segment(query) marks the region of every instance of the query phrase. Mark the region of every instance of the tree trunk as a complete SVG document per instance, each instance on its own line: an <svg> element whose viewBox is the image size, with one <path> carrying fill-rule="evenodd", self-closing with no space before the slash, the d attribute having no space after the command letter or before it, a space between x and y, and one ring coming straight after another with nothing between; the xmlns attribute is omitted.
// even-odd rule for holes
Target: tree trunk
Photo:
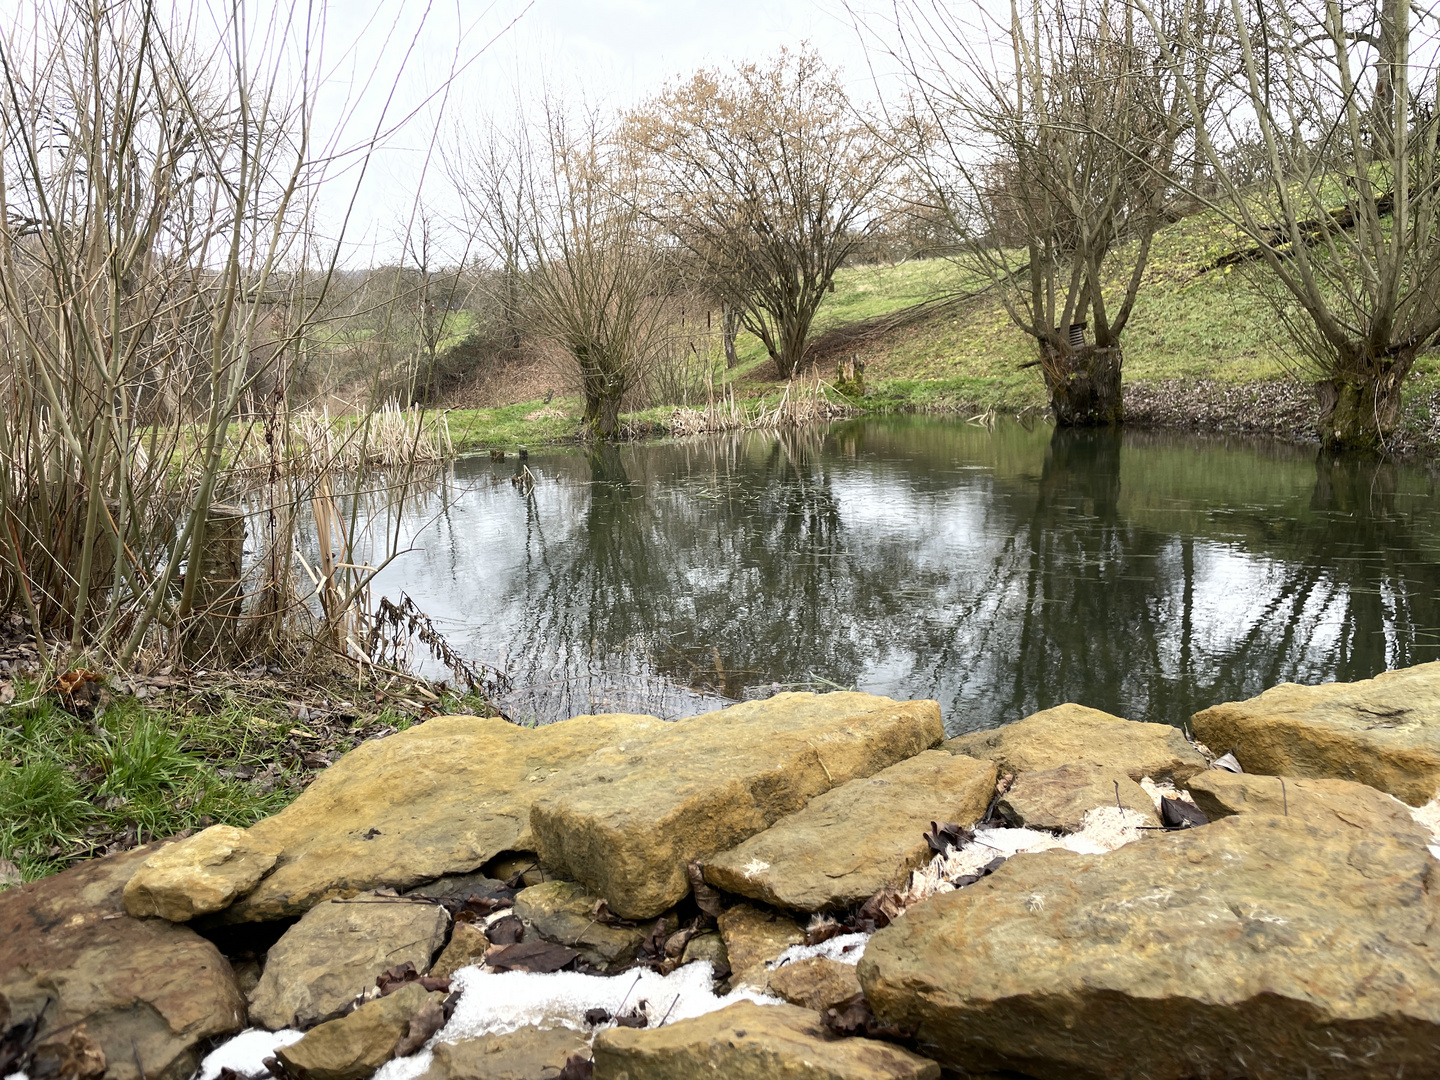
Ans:
<svg viewBox="0 0 1440 1080"><path fill-rule="evenodd" d="M722 300L722 337L727 369L734 369L738 364L738 357L736 349L736 339L738 331L738 317L733 307L728 300Z"/></svg>
<svg viewBox="0 0 1440 1080"><path fill-rule="evenodd" d="M1393 356L1362 356L1353 362L1337 364L1342 373L1335 378L1315 384L1320 413L1318 423L1322 447L1328 450L1384 451L1398 424L1401 402L1401 387L1414 362L1416 347L1397 350Z"/></svg>
<svg viewBox="0 0 1440 1080"><path fill-rule="evenodd" d="M587 388L582 424L589 429L596 438L608 439L613 437L618 426L618 419L621 409L621 395L608 393L603 390L592 390Z"/></svg>
<svg viewBox="0 0 1440 1080"><path fill-rule="evenodd" d="M1123 355L1119 346L1104 348L1089 345L1063 357L1051 352L1042 364L1048 397L1057 425L1073 427L1088 427L1118 425L1124 420L1121 379ZM1042 342L1042 352L1052 347Z"/></svg>

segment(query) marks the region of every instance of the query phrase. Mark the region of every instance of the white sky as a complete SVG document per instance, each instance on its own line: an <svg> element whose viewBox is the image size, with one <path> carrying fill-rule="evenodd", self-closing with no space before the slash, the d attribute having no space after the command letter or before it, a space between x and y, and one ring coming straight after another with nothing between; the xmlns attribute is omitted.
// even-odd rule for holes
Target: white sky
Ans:
<svg viewBox="0 0 1440 1080"><path fill-rule="evenodd" d="M346 232L358 263L384 261L398 253L396 238L410 216L417 191L444 213L448 200L443 168L430 146L436 130L446 139L455 121L494 109L504 115L516 89L530 97L546 82L618 109L639 101L671 79L701 67L770 56L782 46L809 42L843 73L855 96L870 97L872 81L864 50L839 0L518 0L328 0L326 43L328 78L317 117L316 142L349 146L366 139L388 107L391 119L421 109L372 161ZM327 231L335 229L354 183L349 175L328 190L322 211ZM457 65L465 65L443 97L448 75Z"/></svg>

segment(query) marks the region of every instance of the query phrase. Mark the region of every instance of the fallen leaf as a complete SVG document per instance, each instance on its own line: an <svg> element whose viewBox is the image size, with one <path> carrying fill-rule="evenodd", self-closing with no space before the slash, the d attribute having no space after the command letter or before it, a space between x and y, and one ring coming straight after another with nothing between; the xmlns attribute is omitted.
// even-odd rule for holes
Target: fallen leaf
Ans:
<svg viewBox="0 0 1440 1080"><path fill-rule="evenodd" d="M720 893L704 880L702 864L697 861L688 864L687 871L696 905L706 915L716 919L723 912L723 906Z"/></svg>
<svg viewBox="0 0 1440 1080"><path fill-rule="evenodd" d="M974 833L956 823L946 823L942 824L932 821L930 830L924 833L924 838L933 853L937 855L946 855L949 850L962 847L974 840Z"/></svg>
<svg viewBox="0 0 1440 1080"><path fill-rule="evenodd" d="M584 1021L589 1026L595 1026L600 1024L607 1023L611 1020L612 1014L606 1009L597 1007L587 1010L584 1015Z"/></svg>
<svg viewBox="0 0 1440 1080"><path fill-rule="evenodd" d="M63 1039L55 1038L33 1045L26 1066L27 1075L45 1080L98 1080L105 1072L107 1064L104 1052L96 1041L88 1035L85 1024L81 1023L69 1029Z"/></svg>
<svg viewBox="0 0 1440 1080"><path fill-rule="evenodd" d="M637 1008L632 1008L628 1013L614 1017L614 1023L617 1027L638 1029L647 1027L649 1022L648 1016Z"/></svg>
<svg viewBox="0 0 1440 1080"><path fill-rule="evenodd" d="M488 940L494 945L506 946L520 943L524 937L524 923L517 917L513 915L508 915L498 919L486 927L484 933Z"/></svg>
<svg viewBox="0 0 1440 1080"><path fill-rule="evenodd" d="M495 971L519 970L540 973L549 973L561 970L578 959L580 955L579 951L544 941L533 941L498 947L486 953L485 964Z"/></svg>
<svg viewBox="0 0 1440 1080"><path fill-rule="evenodd" d="M571 1055L558 1075L557 1080L593 1080L593 1062L578 1055Z"/></svg>
<svg viewBox="0 0 1440 1080"><path fill-rule="evenodd" d="M899 1028L881 1023L876 1019L863 993L859 993L824 1012L823 1020L827 1027L838 1034L845 1036L862 1036L895 1039L905 1039L909 1033Z"/></svg>
<svg viewBox="0 0 1440 1080"><path fill-rule="evenodd" d="M1162 797L1160 807L1162 824L1169 829L1183 829L1208 824L1208 817L1198 807L1179 798Z"/></svg>
<svg viewBox="0 0 1440 1080"><path fill-rule="evenodd" d="M394 1053L396 1057L406 1057L421 1049L431 1036L441 1029L446 1022L443 1007L438 1001L428 1000L410 1020L405 1034L397 1045Z"/></svg>

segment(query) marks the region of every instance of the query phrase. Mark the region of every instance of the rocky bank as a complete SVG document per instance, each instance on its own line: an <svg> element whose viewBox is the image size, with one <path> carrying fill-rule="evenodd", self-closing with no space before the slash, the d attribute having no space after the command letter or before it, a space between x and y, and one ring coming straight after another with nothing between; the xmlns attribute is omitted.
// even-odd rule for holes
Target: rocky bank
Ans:
<svg viewBox="0 0 1440 1080"><path fill-rule="evenodd" d="M584 716L535 730L475 717L442 717L347 753L283 812L246 830L225 827L93 862L0 895L0 1074L50 1080L284 1077L299 1080L393 1080L764 1078L847 1080L952 1076L1199 1078L1440 1076L1440 803L1440 663L1346 685L1277 687L1250 701L1217 705L1190 718L1194 737L1069 704L947 742L937 704L850 693L782 695L669 724L646 716Z"/></svg>

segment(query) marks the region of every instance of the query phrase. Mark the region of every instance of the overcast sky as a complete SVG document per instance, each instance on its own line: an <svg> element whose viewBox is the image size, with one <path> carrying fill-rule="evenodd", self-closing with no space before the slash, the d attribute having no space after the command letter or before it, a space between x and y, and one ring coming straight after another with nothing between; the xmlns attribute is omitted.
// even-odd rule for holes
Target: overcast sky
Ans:
<svg viewBox="0 0 1440 1080"><path fill-rule="evenodd" d="M871 80L865 54L839 0L532 0L329 0L325 63L330 71L317 120L318 142L351 146L365 139L385 115L390 122L415 112L406 126L389 137L365 178L346 233L361 263L392 259L417 191L443 209L448 202L443 170L430 142L436 130L446 140L455 121L497 107L503 113L517 86L528 97L545 82L619 108L638 101L671 79L701 67L770 56L782 46L811 42L832 65L842 68L853 93L869 97ZM328 232L337 227L355 178L352 172L327 190L323 215Z"/></svg>

